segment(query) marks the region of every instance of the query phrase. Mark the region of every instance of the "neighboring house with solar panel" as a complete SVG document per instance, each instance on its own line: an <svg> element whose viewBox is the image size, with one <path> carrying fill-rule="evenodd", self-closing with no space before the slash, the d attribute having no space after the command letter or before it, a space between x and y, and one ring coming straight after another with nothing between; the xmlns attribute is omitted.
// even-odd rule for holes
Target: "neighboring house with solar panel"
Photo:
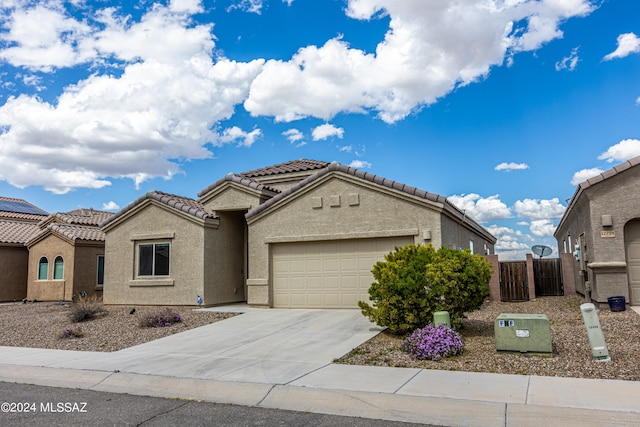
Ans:
<svg viewBox="0 0 640 427"><path fill-rule="evenodd" d="M5 197L0 197L0 272L0 302L17 301L25 299L27 295L28 266L29 254L25 243L40 230L37 224L49 214L45 211L21 199Z"/></svg>
<svg viewBox="0 0 640 427"><path fill-rule="evenodd" d="M27 289L27 300L32 301L70 301L75 297L82 295L96 295L101 297L104 281L105 235L98 225L110 218L113 214L92 209L79 209L65 213L56 213L48 216L38 224L37 231L25 244L29 251Z"/></svg>
<svg viewBox="0 0 640 427"><path fill-rule="evenodd" d="M105 233L105 288L103 297L106 304L158 304L194 305L198 301L207 306L242 301L255 306L290 308L357 308L358 300L368 300L368 290L373 280L371 272L373 265L396 247L408 244L432 244L436 247L469 248L473 253L492 254L496 240L489 232L443 197L341 164L302 159L235 174L228 174L201 191L197 200L152 190L100 225Z"/></svg>

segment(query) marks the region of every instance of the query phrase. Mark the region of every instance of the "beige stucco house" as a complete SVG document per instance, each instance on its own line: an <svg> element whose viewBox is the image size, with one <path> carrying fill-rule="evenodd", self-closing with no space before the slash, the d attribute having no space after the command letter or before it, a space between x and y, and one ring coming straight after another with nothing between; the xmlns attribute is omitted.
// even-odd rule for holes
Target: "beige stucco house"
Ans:
<svg viewBox="0 0 640 427"><path fill-rule="evenodd" d="M21 199L0 196L0 272L0 302L24 300L27 296L27 279L29 272L29 251L25 244L33 235L39 231L38 222L47 217L48 213L26 201Z"/></svg>
<svg viewBox="0 0 640 427"><path fill-rule="evenodd" d="M573 267L576 280L576 291L591 298L594 303L606 304L609 296L623 296L633 305L640 305L640 165L640 155L579 184L554 234L558 244L559 253L574 253Z"/></svg>
<svg viewBox="0 0 640 427"><path fill-rule="evenodd" d="M153 191L138 199L101 225L106 235L104 301L108 304L195 304L199 295L204 306L245 301L251 305L269 307L356 308L358 300L367 300L373 264L396 247L411 243L471 249L474 253L493 254L495 237L441 196L336 163L301 159L223 177L198 193L198 200Z"/></svg>
<svg viewBox="0 0 640 427"><path fill-rule="evenodd" d="M94 295L101 296L104 282L104 232L97 226L113 215L112 213L98 211L91 209L80 209L69 212L52 214L38 224L38 232L29 239L25 244L29 251L27 290L27 300L32 301L70 301L75 297L82 295Z"/></svg>
<svg viewBox="0 0 640 427"><path fill-rule="evenodd" d="M188 198L160 192L152 191L132 203L103 224L102 228L106 234L106 256L105 285L103 299L106 304L195 305L199 295L204 305L212 305L245 301L243 262L243 235L237 236L238 230L242 230L240 218L229 218L223 222L217 214L207 210L200 202Z"/></svg>
<svg viewBox="0 0 640 427"><path fill-rule="evenodd" d="M29 254L25 243L40 230L37 224L49 214L45 211L21 199L5 197L0 197L0 272L0 302L19 301L27 297L28 264Z"/></svg>

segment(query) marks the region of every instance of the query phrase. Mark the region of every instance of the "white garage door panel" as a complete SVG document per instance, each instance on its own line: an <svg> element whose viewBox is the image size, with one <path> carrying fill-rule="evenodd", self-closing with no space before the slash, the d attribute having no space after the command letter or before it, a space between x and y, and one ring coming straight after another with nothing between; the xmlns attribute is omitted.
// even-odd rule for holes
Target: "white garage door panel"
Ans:
<svg viewBox="0 0 640 427"><path fill-rule="evenodd" d="M357 301L368 301L368 290L373 280L371 270L376 262L384 260L384 256L398 246L402 246L414 242L412 237L364 239L323 242L288 243L273 245L273 261L274 307L303 308L357 308Z"/></svg>
<svg viewBox="0 0 640 427"><path fill-rule="evenodd" d="M630 305L640 305L640 220L633 220L625 225L625 246L627 266L628 281L629 289Z"/></svg>

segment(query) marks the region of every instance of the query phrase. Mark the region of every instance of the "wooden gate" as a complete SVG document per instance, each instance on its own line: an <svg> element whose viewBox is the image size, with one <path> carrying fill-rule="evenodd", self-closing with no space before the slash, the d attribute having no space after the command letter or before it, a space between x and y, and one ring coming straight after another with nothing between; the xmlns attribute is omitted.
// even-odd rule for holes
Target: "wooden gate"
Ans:
<svg viewBox="0 0 640 427"><path fill-rule="evenodd" d="M561 259L557 258L553 258L549 259L533 259L534 280L536 296L560 296L564 295L562 276L562 270Z"/></svg>
<svg viewBox="0 0 640 427"><path fill-rule="evenodd" d="M529 301L529 293L527 275L527 265L526 261L510 261L506 262L500 262L500 295L501 301Z"/></svg>

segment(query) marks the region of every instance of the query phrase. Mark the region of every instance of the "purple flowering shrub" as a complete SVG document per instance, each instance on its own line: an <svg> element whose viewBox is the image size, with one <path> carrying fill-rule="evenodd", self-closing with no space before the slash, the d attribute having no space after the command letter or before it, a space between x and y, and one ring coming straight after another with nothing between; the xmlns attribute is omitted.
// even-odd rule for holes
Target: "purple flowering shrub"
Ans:
<svg viewBox="0 0 640 427"><path fill-rule="evenodd" d="M62 333L59 338L80 338L84 336L84 334L80 328L66 328Z"/></svg>
<svg viewBox="0 0 640 427"><path fill-rule="evenodd" d="M426 327L416 330L405 339L402 344L402 350L409 354L413 358L423 360L432 360L436 361L442 358L462 354L464 349L464 345L460 334L443 324L439 324L436 328L433 324L428 324Z"/></svg>
<svg viewBox="0 0 640 427"><path fill-rule="evenodd" d="M140 318L140 327L165 327L173 325L171 324L182 322L182 318L178 312L171 308L166 308L159 311L154 314L148 314Z"/></svg>

